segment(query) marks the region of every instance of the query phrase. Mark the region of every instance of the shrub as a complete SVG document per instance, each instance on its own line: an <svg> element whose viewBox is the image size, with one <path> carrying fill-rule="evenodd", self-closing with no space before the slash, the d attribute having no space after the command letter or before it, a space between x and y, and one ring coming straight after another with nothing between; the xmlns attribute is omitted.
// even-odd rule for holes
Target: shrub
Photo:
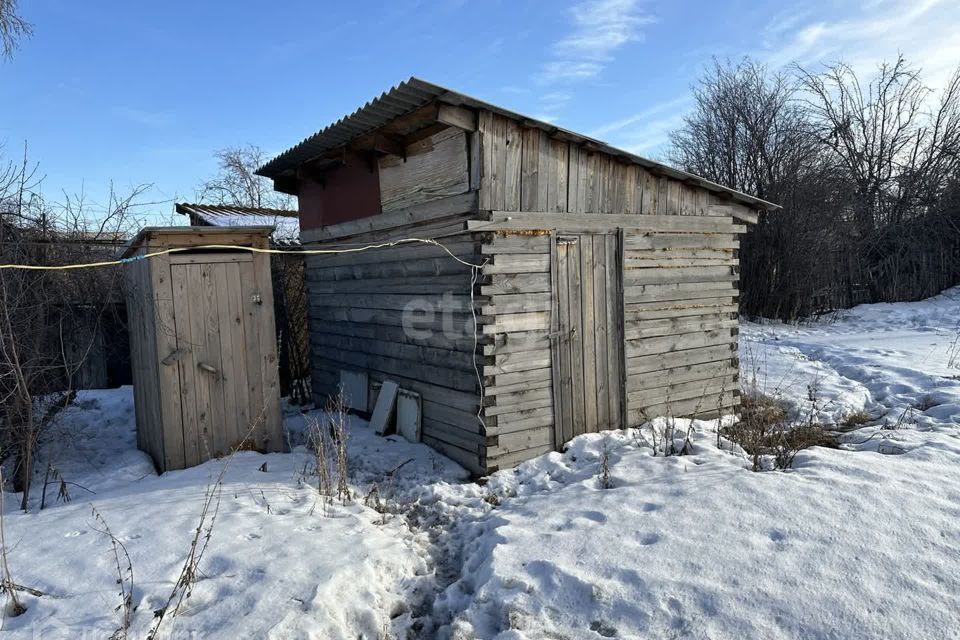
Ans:
<svg viewBox="0 0 960 640"><path fill-rule="evenodd" d="M856 411L846 415L843 419L841 423L844 427L853 428L858 428L872 421L873 417L865 411L861 410L860 411Z"/></svg>
<svg viewBox="0 0 960 640"><path fill-rule="evenodd" d="M764 470L765 460L772 460L774 468L783 470L791 467L797 454L802 450L815 446L836 447L836 438L810 417L806 422L796 423L789 422L787 409L782 402L759 393L750 393L741 397L741 420L735 424L722 429L723 435L740 446L752 459L752 467L754 471Z"/></svg>

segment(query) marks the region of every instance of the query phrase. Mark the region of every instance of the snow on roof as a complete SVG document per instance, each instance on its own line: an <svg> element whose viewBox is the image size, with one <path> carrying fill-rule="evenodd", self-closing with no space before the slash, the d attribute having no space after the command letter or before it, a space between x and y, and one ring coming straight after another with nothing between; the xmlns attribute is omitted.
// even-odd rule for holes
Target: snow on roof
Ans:
<svg viewBox="0 0 960 640"><path fill-rule="evenodd" d="M192 223L220 227L274 226L275 230L271 237L276 244L299 244L299 219L297 211L278 209L183 203L176 203L175 208L177 213L190 216Z"/></svg>

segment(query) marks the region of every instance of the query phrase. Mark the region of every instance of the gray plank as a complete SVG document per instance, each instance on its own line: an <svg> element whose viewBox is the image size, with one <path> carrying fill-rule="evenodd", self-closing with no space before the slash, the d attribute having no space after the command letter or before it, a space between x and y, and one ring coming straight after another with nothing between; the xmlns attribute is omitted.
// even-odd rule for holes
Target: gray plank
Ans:
<svg viewBox="0 0 960 640"><path fill-rule="evenodd" d="M594 258L592 267L593 291L594 298L593 305L597 315L594 340L594 358L598 399L596 407L598 430L611 429L610 403L606 397L613 391L609 385L610 339L607 312L609 305L613 302L606 277L606 263L607 259L606 242L604 236L596 236L592 240Z"/></svg>
<svg viewBox="0 0 960 640"><path fill-rule="evenodd" d="M583 422L584 432L590 433L598 431L598 397L605 398L606 386L598 384L599 373L604 370L597 368L596 355L596 332L598 327L605 327L605 307L596 307L594 288L594 244L595 236L581 236L579 263L582 301L580 316L583 334L581 338L582 350L584 413ZM603 320L598 322L596 316L598 310L603 316Z"/></svg>
<svg viewBox="0 0 960 640"><path fill-rule="evenodd" d="M579 256L582 249L582 240L578 240L576 244L571 245L572 251L571 258L568 262L569 284L570 322L573 334L570 343L571 347L570 362L572 377L571 383L573 391L572 408L573 420L571 426L573 430L569 435L568 440L582 432L584 425L585 406L583 337L584 331L580 309L582 308L582 285Z"/></svg>

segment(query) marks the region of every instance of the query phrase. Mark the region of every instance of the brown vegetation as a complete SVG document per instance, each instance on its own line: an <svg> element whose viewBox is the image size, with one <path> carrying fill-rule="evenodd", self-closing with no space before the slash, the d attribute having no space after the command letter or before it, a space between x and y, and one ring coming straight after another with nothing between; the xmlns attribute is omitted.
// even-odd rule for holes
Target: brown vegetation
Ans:
<svg viewBox="0 0 960 640"><path fill-rule="evenodd" d="M27 509L37 450L46 432L61 411L73 401L84 363L101 337L101 326L123 298L120 293L122 274L119 266L94 269L42 271L0 268L0 464L12 458L14 465L12 477L14 491L22 492L21 509ZM137 188L124 197L112 193L106 207L93 213L83 199L67 198L65 204L50 204L39 194L33 172L26 160L0 167L0 263L44 266L65 265L116 259L131 222L131 214L145 188Z"/></svg>
<svg viewBox="0 0 960 640"><path fill-rule="evenodd" d="M900 56L894 63L882 65L869 82L863 82L850 67L839 62L818 72L795 67L792 73L774 73L749 59L737 64L714 64L694 89L695 108L672 138L672 160L686 170L783 205L784 211L764 214L741 241L741 308L744 313L788 320L862 303L922 299L960 281L960 76L956 73L939 95L926 87L918 73Z"/></svg>
<svg viewBox="0 0 960 640"><path fill-rule="evenodd" d="M759 393L749 393L741 396L741 419L733 425L722 429L723 436L736 443L751 457L754 471L764 470L765 459L771 458L775 469L787 469L791 467L797 454L803 450L814 446L837 447L836 438L810 418L804 421L792 422L788 419L788 411L783 403Z"/></svg>

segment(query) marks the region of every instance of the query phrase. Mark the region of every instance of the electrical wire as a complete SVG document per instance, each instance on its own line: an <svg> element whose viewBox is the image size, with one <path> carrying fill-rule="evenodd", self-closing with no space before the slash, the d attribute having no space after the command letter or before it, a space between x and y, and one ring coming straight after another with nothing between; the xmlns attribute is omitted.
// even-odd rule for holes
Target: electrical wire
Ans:
<svg viewBox="0 0 960 640"><path fill-rule="evenodd" d="M417 243L435 246L447 253L449 257L464 265L475 269L483 267L487 263L475 264L458 257L443 244L434 239L412 238L405 238L397 240L355 247L338 249L268 249L235 245L215 244L170 248L138 255L106 261L60 265L0 264L0 269L48 271L82 269L121 265L170 254L201 250L236 250L267 254L320 255L353 253L375 249L395 247L400 245Z"/></svg>
<svg viewBox="0 0 960 640"><path fill-rule="evenodd" d="M345 254L418 243L437 247L457 262L471 268L470 305L473 322L474 354L473 362L479 389L479 408L477 414L481 427L485 428L485 423L482 416L485 393L483 378L475 356L479 343L479 331L474 292L482 267L488 263L488 259L479 264L472 263L457 256L445 245L434 239L412 238L404 238L398 240L347 248L333 249L279 249L217 244L170 248L138 255L106 261L59 265L0 264L0 270L21 270L44 271L72 270L124 265L161 256L200 250L236 250L265 254L317 255L334 254Z"/></svg>

